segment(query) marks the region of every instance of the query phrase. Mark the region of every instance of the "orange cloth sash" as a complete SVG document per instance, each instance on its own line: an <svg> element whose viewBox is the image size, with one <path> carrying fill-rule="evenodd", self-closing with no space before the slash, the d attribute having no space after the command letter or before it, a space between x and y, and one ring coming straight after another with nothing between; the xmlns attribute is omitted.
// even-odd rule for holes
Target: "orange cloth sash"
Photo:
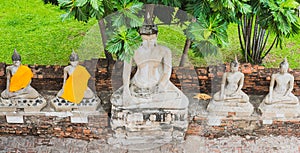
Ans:
<svg viewBox="0 0 300 153"><path fill-rule="evenodd" d="M84 96L84 92L86 91L88 86L87 86L90 75L88 71L87 71L85 67L78 65L73 72L68 78L65 83L64 90L64 91L61 97L71 102L78 104L81 102Z"/></svg>
<svg viewBox="0 0 300 153"><path fill-rule="evenodd" d="M22 65L21 64L15 74L11 77L10 82L9 90L10 92L14 92L26 87L30 84L31 80L31 79L33 76L33 74L30 68L26 66Z"/></svg>

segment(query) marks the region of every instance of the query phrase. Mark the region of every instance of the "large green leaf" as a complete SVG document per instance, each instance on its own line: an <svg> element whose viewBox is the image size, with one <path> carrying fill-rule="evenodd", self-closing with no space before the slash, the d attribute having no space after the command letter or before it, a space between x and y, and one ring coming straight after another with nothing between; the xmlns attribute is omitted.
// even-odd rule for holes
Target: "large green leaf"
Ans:
<svg viewBox="0 0 300 153"><path fill-rule="evenodd" d="M112 38L108 40L106 49L111 53L115 54L121 60L129 61L130 59L133 55L135 50L139 47L141 42L141 38L139 34L135 28L130 28L128 29L124 26L121 27L117 30L119 31L114 32L114 34Z"/></svg>

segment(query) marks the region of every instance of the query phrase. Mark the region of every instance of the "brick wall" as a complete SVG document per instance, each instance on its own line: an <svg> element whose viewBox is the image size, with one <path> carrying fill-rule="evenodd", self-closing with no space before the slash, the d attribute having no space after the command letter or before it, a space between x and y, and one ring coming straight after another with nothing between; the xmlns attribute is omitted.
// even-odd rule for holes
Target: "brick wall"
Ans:
<svg viewBox="0 0 300 153"><path fill-rule="evenodd" d="M186 93L193 92L213 93L219 90L222 76L225 70L229 71L229 66L224 64L224 65L205 67L173 67L173 71L170 79L175 85ZM86 66L92 77L89 82L89 86L93 89L99 92L104 91L111 91L114 89L118 89L122 84L122 68L123 66L121 62L116 62L108 66L106 59L94 59L82 63L82 65ZM243 89L247 94L264 95L268 93L271 74L277 72L278 68L265 68L262 66L247 64L241 64L240 70L245 74L245 80ZM30 67L35 75L32 81L32 86L38 90L57 90L61 89L63 80L63 66L50 66L34 65ZM300 70L289 70L295 76L294 94L300 96ZM5 70L6 64L0 63L0 90L5 90L6 82ZM132 70L134 75L136 69L133 66Z"/></svg>
<svg viewBox="0 0 300 153"><path fill-rule="evenodd" d="M188 128L187 135L195 135L207 137L212 138L216 138L224 136L236 135L243 136L255 136L255 137L259 136L274 135L291 136L300 137L300 122L297 120L291 121L273 120L272 124L263 124L263 121L259 119L247 118L249 119L238 119L240 120L230 118L221 120L221 124L217 126L212 126L207 124L208 121L206 117L194 117L192 122L190 123Z"/></svg>
<svg viewBox="0 0 300 153"><path fill-rule="evenodd" d="M47 143L47 138L55 137L66 138L73 138L86 140L95 139L107 139L111 133L108 122L108 118L107 113L104 112L99 115L93 115L88 117L88 123L71 123L70 117L61 117L53 116L37 115L23 116L24 122L23 124L15 124L17 123L11 124L7 123L5 116L0 116L0 134L3 135L7 134L23 136L30 135L37 136L43 138L45 138L44 143L42 139L42 144Z"/></svg>

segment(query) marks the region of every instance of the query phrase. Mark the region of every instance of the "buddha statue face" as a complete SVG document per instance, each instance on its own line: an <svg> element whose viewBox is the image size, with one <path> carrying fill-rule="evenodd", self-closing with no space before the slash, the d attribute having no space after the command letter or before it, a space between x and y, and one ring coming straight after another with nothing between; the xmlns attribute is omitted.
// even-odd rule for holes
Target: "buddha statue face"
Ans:
<svg viewBox="0 0 300 153"><path fill-rule="evenodd" d="M70 60L70 62L71 66L76 67L78 64L79 59L78 54L73 51L69 58Z"/></svg>
<svg viewBox="0 0 300 153"><path fill-rule="evenodd" d="M288 71L288 67L289 67L287 63L283 63L283 61L280 65L280 73L287 73Z"/></svg>
<svg viewBox="0 0 300 153"><path fill-rule="evenodd" d="M239 63L236 62L236 61L232 61L234 62L231 62L231 67L230 68L231 72L237 72L239 68Z"/></svg>
<svg viewBox="0 0 300 153"><path fill-rule="evenodd" d="M78 65L78 61L70 61L70 65L74 67L76 67Z"/></svg>
<svg viewBox="0 0 300 153"><path fill-rule="evenodd" d="M155 47L157 43L157 37L158 29L156 25L143 25L139 30L139 32L142 38L143 42L143 44L142 45L146 47Z"/></svg>
<svg viewBox="0 0 300 153"><path fill-rule="evenodd" d="M143 46L149 47L153 47L156 46L157 42L157 34L152 34L150 35L141 35L143 42Z"/></svg>
<svg viewBox="0 0 300 153"><path fill-rule="evenodd" d="M13 65L19 67L21 65L21 61L19 60L15 60L17 61L13 61Z"/></svg>

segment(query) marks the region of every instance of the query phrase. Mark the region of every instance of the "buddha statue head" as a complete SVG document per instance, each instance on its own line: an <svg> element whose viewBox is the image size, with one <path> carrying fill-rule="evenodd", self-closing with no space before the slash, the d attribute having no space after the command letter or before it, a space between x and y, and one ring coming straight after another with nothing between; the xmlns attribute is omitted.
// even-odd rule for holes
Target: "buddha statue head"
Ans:
<svg viewBox="0 0 300 153"><path fill-rule="evenodd" d="M235 54L235 60L231 62L230 67L231 72L237 72L239 68L239 63L237 59L237 57Z"/></svg>
<svg viewBox="0 0 300 153"><path fill-rule="evenodd" d="M73 51L75 50L73 50L69 58L70 62L70 64L74 67L76 67L78 65L79 59L78 54Z"/></svg>
<svg viewBox="0 0 300 153"><path fill-rule="evenodd" d="M280 73L286 73L288 70L289 66L286 56L283 61L280 63L280 68L279 66L280 70Z"/></svg>
<svg viewBox="0 0 300 153"><path fill-rule="evenodd" d="M13 65L18 66L20 66L21 62L21 58L20 53L19 55L16 49L14 49L14 52L12 56Z"/></svg>
<svg viewBox="0 0 300 153"><path fill-rule="evenodd" d="M156 25L143 25L139 30L139 34L141 35L143 42L143 46L145 46L152 47L157 45L157 37L158 29Z"/></svg>

